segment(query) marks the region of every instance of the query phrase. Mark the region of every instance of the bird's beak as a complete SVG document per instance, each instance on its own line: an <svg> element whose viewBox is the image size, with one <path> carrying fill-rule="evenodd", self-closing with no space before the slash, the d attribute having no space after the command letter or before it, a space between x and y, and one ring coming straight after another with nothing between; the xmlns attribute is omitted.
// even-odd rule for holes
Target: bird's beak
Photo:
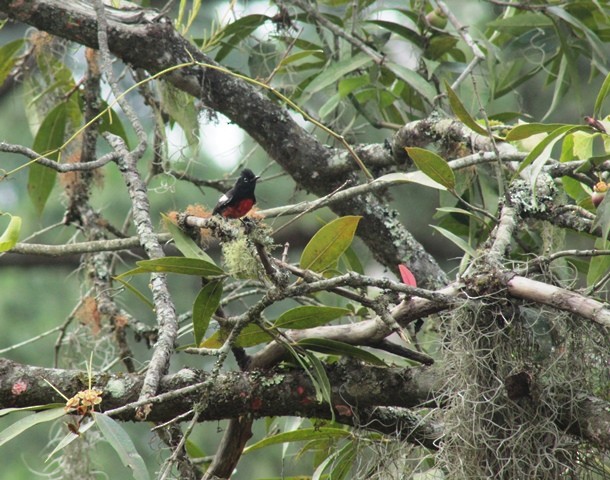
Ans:
<svg viewBox="0 0 610 480"><path fill-rule="evenodd" d="M262 177L260 176L255 176L255 179L254 180L256 181L260 179Z"/></svg>

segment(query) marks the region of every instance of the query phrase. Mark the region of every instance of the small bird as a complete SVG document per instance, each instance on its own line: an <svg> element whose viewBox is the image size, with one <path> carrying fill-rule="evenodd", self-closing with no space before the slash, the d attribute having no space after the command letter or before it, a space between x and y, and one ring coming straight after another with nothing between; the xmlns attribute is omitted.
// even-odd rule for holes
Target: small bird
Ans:
<svg viewBox="0 0 610 480"><path fill-rule="evenodd" d="M255 175L250 169L244 169L241 173L234 186L229 191L222 195L213 210L213 215L218 214L226 218L240 218L248 213L256 202L254 193L256 182L260 177Z"/></svg>

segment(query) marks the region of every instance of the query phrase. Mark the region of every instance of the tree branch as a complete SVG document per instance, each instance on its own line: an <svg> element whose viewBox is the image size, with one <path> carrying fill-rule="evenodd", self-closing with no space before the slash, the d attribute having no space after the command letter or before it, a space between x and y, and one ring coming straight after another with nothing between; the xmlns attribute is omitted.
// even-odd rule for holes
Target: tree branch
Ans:
<svg viewBox="0 0 610 480"><path fill-rule="evenodd" d="M219 420L244 415L257 417L294 415L312 418L331 418L329 405L317 403L315 389L308 374L300 370L284 370L276 372L231 372L212 378L209 373L201 370L182 369L178 372L161 378L157 395L143 401L154 405L146 421L167 422L191 410L194 403L204 400L206 408L201 411L199 421ZM392 368L367 366L352 362L329 365L326 369L332 390L333 407L344 404L348 409L341 408L335 412L337 421L362 428L390 433L395 432L413 442L434 448L433 441L428 435L436 430L435 440L440 437L439 426L424 421L417 430L401 431L405 416L399 415L371 414L382 406L408 409L420 407L442 407L443 389L447 387L440 369L435 367ZM87 373L81 371L54 369L23 365L6 359L0 359L0 408L18 408L64 401L54 389L41 379L46 379L68 397L88 387ZM610 403L591 396L576 396L574 405L567 403L559 418L563 428L602 448L610 447ZM136 402L144 377L137 374L93 374L92 386L103 391L102 410L121 421L139 421L135 411L142 402ZM27 387L16 395L13 388L17 384ZM389 423L382 426L381 419Z"/></svg>

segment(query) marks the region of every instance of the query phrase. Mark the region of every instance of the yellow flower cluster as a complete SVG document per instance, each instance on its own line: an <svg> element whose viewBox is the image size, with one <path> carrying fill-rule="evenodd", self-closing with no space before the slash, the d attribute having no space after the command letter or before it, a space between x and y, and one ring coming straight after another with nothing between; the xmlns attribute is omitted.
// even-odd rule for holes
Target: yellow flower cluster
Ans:
<svg viewBox="0 0 610 480"><path fill-rule="evenodd" d="M80 415L85 415L94 409L94 407L102 402L102 391L95 389L87 389L82 391L81 391L67 401L64 408L66 412L74 410Z"/></svg>

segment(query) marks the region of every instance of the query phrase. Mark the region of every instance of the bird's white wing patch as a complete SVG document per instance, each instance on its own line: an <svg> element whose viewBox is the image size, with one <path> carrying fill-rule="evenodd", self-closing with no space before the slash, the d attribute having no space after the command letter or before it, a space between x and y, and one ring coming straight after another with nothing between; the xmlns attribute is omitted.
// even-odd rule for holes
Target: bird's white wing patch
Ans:
<svg viewBox="0 0 610 480"><path fill-rule="evenodd" d="M219 198L218 203L221 204L222 204L228 201L229 199L226 194L224 194Z"/></svg>

